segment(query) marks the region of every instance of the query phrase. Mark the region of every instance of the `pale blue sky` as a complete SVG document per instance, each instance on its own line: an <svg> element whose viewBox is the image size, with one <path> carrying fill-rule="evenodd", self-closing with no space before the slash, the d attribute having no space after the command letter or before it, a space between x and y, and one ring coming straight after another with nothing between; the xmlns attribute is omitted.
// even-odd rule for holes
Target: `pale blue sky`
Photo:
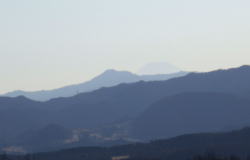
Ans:
<svg viewBox="0 0 250 160"><path fill-rule="evenodd" d="M0 0L0 93L18 89L31 90L55 88L69 84L78 83L91 78L106 69L111 68L122 70L136 71L144 64L157 61L166 61L175 65L184 70L207 71L219 68L227 68L250 63L250 0L245 0Z"/></svg>

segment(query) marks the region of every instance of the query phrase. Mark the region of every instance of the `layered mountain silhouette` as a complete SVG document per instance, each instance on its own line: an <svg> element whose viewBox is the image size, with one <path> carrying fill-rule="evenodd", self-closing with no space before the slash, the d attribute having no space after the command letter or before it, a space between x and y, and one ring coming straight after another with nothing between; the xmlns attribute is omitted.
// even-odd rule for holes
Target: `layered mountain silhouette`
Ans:
<svg viewBox="0 0 250 160"><path fill-rule="evenodd" d="M192 73L184 77L158 82L141 82L130 84L124 84L109 88L105 88L89 93L85 93L69 98L61 98L52 100L45 103L50 108L58 108L56 120L59 123L68 127L87 127L100 126L105 124L114 122L118 119L126 117L136 117L146 109L153 103L165 97L185 92L219 92L233 94L240 96L248 97L250 89L249 83L250 77L250 66L244 66L239 68L227 70L223 70L206 73Z"/></svg>
<svg viewBox="0 0 250 160"><path fill-rule="evenodd" d="M153 141L149 143L139 143L127 145L117 146L107 148L99 147L86 147L76 148L54 152L42 153L35 154L33 155L36 159L49 160L109 160L113 157L127 157L128 160L163 160L167 159L176 160L183 160L190 159L198 155L207 155L213 156L228 157L233 155L235 156L244 158L250 154L250 128L244 128L244 129L227 132L205 133L190 134L184 135L169 139ZM20 156L18 157L13 157L13 160L18 160L23 157Z"/></svg>
<svg viewBox="0 0 250 160"><path fill-rule="evenodd" d="M105 87L109 87L117 85L123 83L131 83L141 81L154 81L167 80L172 78L179 77L183 76L187 74L186 72L178 72L170 74L147 75L138 75L125 71L107 70L107 71L87 82L82 83L80 84L72 85L52 90L42 91L27 92L25 91L16 91L10 92L4 95L5 96L11 97L24 96L31 99L39 101L46 101L54 98L63 97L70 97L82 92L88 92Z"/></svg>
<svg viewBox="0 0 250 160"><path fill-rule="evenodd" d="M186 133L195 133L216 131L220 131L229 130L233 128L240 128L246 126L250 126L250 99L244 98L237 96L223 93L201 92L187 93L183 93L173 96L169 96L155 103L140 116L136 120L133 125L133 134L140 138L151 139L155 139L172 137Z"/></svg>
<svg viewBox="0 0 250 160"><path fill-rule="evenodd" d="M250 84L250 66L242 66L242 67L225 70L221 70L205 73L191 73L185 76L164 81L158 81L148 82L142 81L134 83L122 84L112 87L106 87L90 92L82 93L72 97L64 98L58 98L43 102L39 102L28 99L24 97L9 98L5 97L0 97L0 147L7 147L18 143L11 141L30 130L44 128L52 123L71 131L78 129L89 129L94 130L95 135L104 136L107 132L111 132L108 138L116 137L120 138L146 140L153 138L170 137L182 134L207 131L216 131L231 128L233 129L250 124L250 119L246 116L250 114L249 108ZM108 131L100 128L107 125Z"/></svg>

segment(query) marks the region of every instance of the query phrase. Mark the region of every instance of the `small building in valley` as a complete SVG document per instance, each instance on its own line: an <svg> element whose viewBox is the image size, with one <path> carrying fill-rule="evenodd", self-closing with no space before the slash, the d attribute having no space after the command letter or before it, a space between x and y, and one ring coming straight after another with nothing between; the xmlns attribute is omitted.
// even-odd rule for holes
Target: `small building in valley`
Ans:
<svg viewBox="0 0 250 160"><path fill-rule="evenodd" d="M126 156L118 156L112 157L112 160L126 160L130 158L130 156L128 155L124 155Z"/></svg>

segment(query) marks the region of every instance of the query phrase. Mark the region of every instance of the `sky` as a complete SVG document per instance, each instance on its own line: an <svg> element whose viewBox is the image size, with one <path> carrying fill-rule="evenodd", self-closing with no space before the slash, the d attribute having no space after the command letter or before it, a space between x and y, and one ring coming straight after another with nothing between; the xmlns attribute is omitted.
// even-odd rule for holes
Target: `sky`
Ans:
<svg viewBox="0 0 250 160"><path fill-rule="evenodd" d="M92 78L107 69L126 70L136 72L145 64L153 62L168 62L186 71L210 71L215 69L235 67L245 64L250 64L250 0L244 0L121 0L7 0L0 0L0 93L16 90L33 90L50 89L82 82Z"/></svg>

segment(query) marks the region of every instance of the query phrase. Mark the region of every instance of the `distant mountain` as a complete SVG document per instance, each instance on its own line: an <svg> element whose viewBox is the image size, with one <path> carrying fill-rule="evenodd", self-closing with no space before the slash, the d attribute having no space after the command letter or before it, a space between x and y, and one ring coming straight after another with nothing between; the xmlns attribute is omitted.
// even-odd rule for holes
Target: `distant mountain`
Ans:
<svg viewBox="0 0 250 160"><path fill-rule="evenodd" d="M223 131L229 129L236 128L240 128L246 126L250 126L250 99L244 98L237 96L229 94L222 93L202 92L190 92L166 97L155 103L140 116L136 120L133 125L132 131L135 136L142 139L144 138L148 140L154 139L174 137L175 136L190 133L208 132L215 131Z"/></svg>
<svg viewBox="0 0 250 160"><path fill-rule="evenodd" d="M151 104L165 97L185 92L220 92L238 94L244 96L250 96L250 87L249 83L250 79L250 66L241 66L243 67L226 70L222 70L205 73L191 73L186 76L165 81L145 82L140 82L129 84L122 84L114 87L104 88L88 93L84 93L68 98L59 98L44 102L35 102L18 98L0 98L0 109L3 107L15 106L14 109L22 109L22 107L32 107L37 105L42 106L38 109L46 110L50 110L48 115L46 115L46 121L50 121L52 123L57 123L68 128L81 128L99 126L106 124L112 123L125 117L136 116L147 109ZM17 101L27 101L27 104L21 104ZM19 115L19 112L15 113ZM10 117L8 116L2 116L5 117Z"/></svg>
<svg viewBox="0 0 250 160"><path fill-rule="evenodd" d="M10 92L4 95L4 96L11 97L24 96L31 99L39 101L46 101L54 98L63 97L69 97L84 92L89 92L104 87L108 87L115 86L122 83L131 83L141 81L155 81L166 80L177 77L185 76L188 73L178 71L178 72L170 74L147 75L138 75L125 71L107 70L107 71L87 82L81 83L82 84L72 85L52 90L42 91L27 92L25 91L16 91Z"/></svg>
<svg viewBox="0 0 250 160"><path fill-rule="evenodd" d="M182 71L181 70L175 66L166 62L153 62L155 63L150 63L142 67L138 72L138 74L143 75L147 75L164 74L169 74L174 73Z"/></svg>
<svg viewBox="0 0 250 160"><path fill-rule="evenodd" d="M242 66L242 67L225 70L221 70L205 73L191 73L185 76L164 81L143 82L145 81L127 84L122 84L112 87L103 88L87 93L81 93L75 96L66 98L58 98L43 102L36 102L23 97L12 98L0 97L0 146L6 146L10 140L20 135L28 130L43 128L50 124L55 124L71 130L79 129L87 129L96 130L105 126L115 126L95 132L102 135L107 132L112 132L108 137L112 137L131 138L128 131L132 126L133 122L143 118L149 108L163 99L164 103L154 113L163 112L155 119L162 127L165 123L171 126L171 122L162 121L163 123L159 122L164 115L169 115L173 117L167 120L172 120L181 113L183 106L181 102L177 102L180 96L174 99L175 95L181 95L180 100L188 103L189 98L194 106L184 105L188 107L183 109L187 112L184 116L186 123L191 122L187 126L193 127L191 129L183 128L183 130L169 126L173 128L167 134L165 128L157 133L136 132L135 136L139 135L143 139L154 138L166 136L166 137L198 131L202 131L217 130L223 127L237 128L250 122L244 115L249 113L245 106L250 95L250 66ZM201 114L205 117L217 111L215 115L215 119L209 123L203 119L200 121L209 125L206 130L201 124L197 123L197 119L187 118L192 113L187 108L197 109L197 115ZM229 122L236 125L228 127L225 121L220 119L220 115L226 115L224 119L228 119L229 114L233 114ZM174 113L166 113L164 98L172 97L175 101L166 100L167 105ZM170 101L175 106L181 110L173 108L167 103ZM204 106L203 108L208 111L208 115L197 106ZM149 122L153 116L149 116L144 120ZM238 102L239 110L236 111L236 102ZM179 126L183 126L183 121L179 121ZM215 125L215 120L222 120ZM201 93L201 96L190 93ZM226 110L225 105L229 106L230 109ZM143 125L137 125L143 129ZM121 128L118 131L113 128ZM153 125L149 123L148 128ZM203 99L207 103L202 103ZM228 103L232 100L232 105ZM216 99L217 96L221 99Z"/></svg>
<svg viewBox="0 0 250 160"><path fill-rule="evenodd" d="M67 98L59 98L44 103L50 108L57 108L57 115L53 121L55 121L60 124L69 127L78 127L83 128L87 127L100 126L107 124L113 123L120 119L127 117L136 117L150 107L150 105L165 97L187 92L218 92L237 95L237 96L250 97L250 87L249 83L250 79L250 66L243 66L243 67L226 70L222 70L205 73L191 73L186 76L165 81L149 82L139 82L131 84L122 84L115 87L104 88L88 93L83 93L73 97Z"/></svg>
<svg viewBox="0 0 250 160"><path fill-rule="evenodd" d="M107 148L99 147L86 147L76 148L54 152L43 153L39 153L32 155L34 157L39 160L73 160L109 160L113 157L127 157L127 160L164 160L168 159L175 160L186 160L194 157L194 156L206 154L212 155L212 154L224 157L224 156L228 157L232 155L237 156L244 158L250 154L250 128L244 128L244 129L227 132L207 133L203 133L184 135L169 139L165 140L161 140L153 141L149 143L139 143L127 145L117 146ZM13 157L13 160L19 160L20 156L18 157Z"/></svg>

